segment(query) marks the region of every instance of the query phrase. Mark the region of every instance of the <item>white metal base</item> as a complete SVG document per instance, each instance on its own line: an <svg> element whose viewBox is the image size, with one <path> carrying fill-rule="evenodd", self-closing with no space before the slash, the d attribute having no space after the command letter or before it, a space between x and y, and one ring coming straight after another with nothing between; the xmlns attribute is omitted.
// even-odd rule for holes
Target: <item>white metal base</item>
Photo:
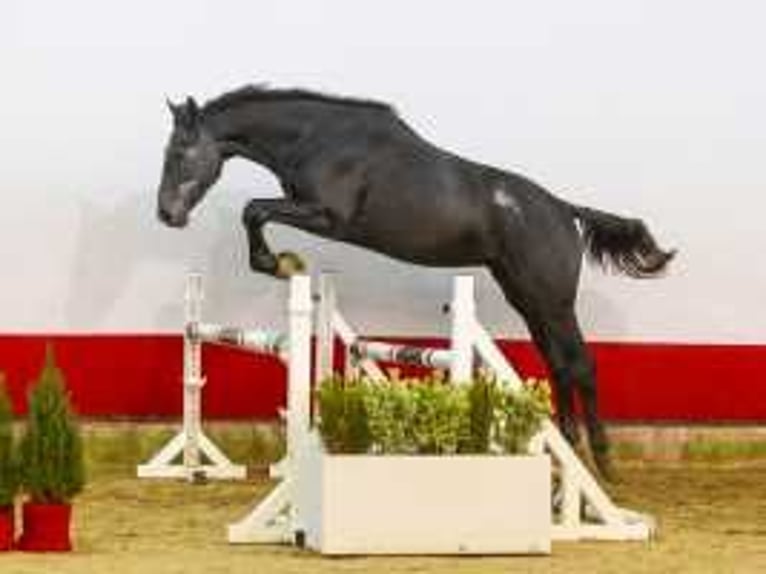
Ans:
<svg viewBox="0 0 766 574"><path fill-rule="evenodd" d="M552 539L558 541L647 541L654 537L656 530L656 525L654 520L651 516L638 513L630 510L619 508L621 519L618 523L601 524L591 523L581 523L569 526L561 524L554 524L552 528Z"/></svg>
<svg viewBox="0 0 766 574"><path fill-rule="evenodd" d="M291 506L289 480L285 479L278 485L248 514L237 522L229 525L228 530L228 542L234 544L246 544L250 543L263 544L290 544L294 542L294 534L291 522L290 511Z"/></svg>
<svg viewBox="0 0 766 574"><path fill-rule="evenodd" d="M188 465L183 462L183 453L188 438L182 430L162 448L150 461L137 467L137 477L142 478L169 478L186 479L192 481L202 478L209 479L240 480L246 478L247 470L245 466L232 463L226 456L205 434L200 432L197 436L201 458L206 458L211 462L207 464ZM173 462L181 457L181 462Z"/></svg>

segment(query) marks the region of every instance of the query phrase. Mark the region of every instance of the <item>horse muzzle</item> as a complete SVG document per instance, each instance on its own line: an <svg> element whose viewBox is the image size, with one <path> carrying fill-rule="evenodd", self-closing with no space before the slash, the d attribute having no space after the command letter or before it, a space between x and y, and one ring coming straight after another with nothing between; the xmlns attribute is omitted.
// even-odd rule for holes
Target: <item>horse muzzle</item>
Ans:
<svg viewBox="0 0 766 574"><path fill-rule="evenodd" d="M159 219L166 225L173 228L184 228L188 223L188 212L183 206L183 205L176 204L171 206L159 205L157 213Z"/></svg>
<svg viewBox="0 0 766 574"><path fill-rule="evenodd" d="M200 187L197 180L192 179L182 182L176 189L170 188L161 188L158 197L158 216L161 221L170 227L179 228L185 227L188 223L189 213L198 199L198 194Z"/></svg>

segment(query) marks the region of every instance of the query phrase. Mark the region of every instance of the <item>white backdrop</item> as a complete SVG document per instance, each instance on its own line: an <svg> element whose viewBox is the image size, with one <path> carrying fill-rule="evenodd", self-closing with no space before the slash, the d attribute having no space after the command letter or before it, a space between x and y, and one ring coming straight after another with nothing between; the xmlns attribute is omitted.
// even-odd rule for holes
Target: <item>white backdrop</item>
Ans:
<svg viewBox="0 0 766 574"><path fill-rule="evenodd" d="M175 330L180 322L184 272L194 266L208 273L209 312L221 320L281 323L284 284L248 273L239 213L248 196L275 196L278 187L267 171L234 161L183 232L163 228L154 218L156 189L169 121L163 98L192 94L203 100L252 81L388 100L428 139L472 158L522 172L570 200L644 218L662 243L681 250L671 275L661 281L641 282L585 271L579 303L584 325L591 339L644 341L763 342L766 338L766 267L760 262L765 244L766 171L760 158L766 148L766 80L760 66L766 49L766 3L754 1L637 0L435 1L250 1L194 0L107 2L100 0L3 0L0 22L0 332L154 332ZM277 248L296 248L309 256L313 267L342 270L341 296L349 318L376 333L437 335L446 332L438 306L449 297L449 272L412 267L274 226L268 231ZM499 334L526 335L516 316L506 308L487 274L479 272L482 313Z"/></svg>

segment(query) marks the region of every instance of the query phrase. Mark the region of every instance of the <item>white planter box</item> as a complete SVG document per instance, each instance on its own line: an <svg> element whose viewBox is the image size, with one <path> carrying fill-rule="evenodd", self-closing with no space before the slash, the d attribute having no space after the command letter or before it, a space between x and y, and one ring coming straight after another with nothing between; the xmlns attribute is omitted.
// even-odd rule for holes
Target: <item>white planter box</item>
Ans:
<svg viewBox="0 0 766 574"><path fill-rule="evenodd" d="M328 455L310 448L305 465L306 473L301 478L302 519L307 547L326 554L549 554L551 537L550 462L549 456L396 456Z"/></svg>

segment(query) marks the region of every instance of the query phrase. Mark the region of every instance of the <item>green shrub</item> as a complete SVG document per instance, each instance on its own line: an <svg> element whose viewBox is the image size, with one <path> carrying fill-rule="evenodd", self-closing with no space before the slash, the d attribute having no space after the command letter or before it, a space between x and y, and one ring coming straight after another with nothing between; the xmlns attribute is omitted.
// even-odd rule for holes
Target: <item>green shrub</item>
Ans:
<svg viewBox="0 0 766 574"><path fill-rule="evenodd" d="M412 420L414 416L414 401L409 393L405 382L398 380L376 383L366 379L351 384L363 389L365 410L365 414L369 422L372 452L380 454L411 454L415 452L415 446L413 437Z"/></svg>
<svg viewBox="0 0 766 574"><path fill-rule="evenodd" d="M494 380L485 376L479 376L469 385L467 393L468 401L468 429L460 446L460 452L470 454L479 454L489 452L492 442L495 412L499 400L498 391L498 386Z"/></svg>
<svg viewBox="0 0 766 574"><path fill-rule="evenodd" d="M78 422L71 410L62 372L56 365L52 349L49 345L46 351L45 363L37 381L30 393L27 421L20 443L21 483L34 502L45 503L66 503L82 490L85 481L82 439Z"/></svg>
<svg viewBox="0 0 766 574"><path fill-rule="evenodd" d="M497 441L504 452L521 452L540 428L541 422L551 414L550 400L551 398L550 389L546 382L538 381L529 381L522 389L516 391L508 389L501 393L499 407L501 414L498 421Z"/></svg>
<svg viewBox="0 0 766 574"><path fill-rule="evenodd" d="M17 464L13 432L13 415L11 402L5 384L4 377L0 373L0 507L12 505L19 486L18 468Z"/></svg>
<svg viewBox="0 0 766 574"><path fill-rule="evenodd" d="M346 384L342 378L333 377L323 382L319 388L317 394L318 407L322 415L318 425L327 450L332 453L364 453L370 449L371 438L364 397L366 390L361 384Z"/></svg>
<svg viewBox="0 0 766 574"><path fill-rule="evenodd" d="M467 385L448 385L439 377L420 379L397 379L377 383L365 377L345 380L335 376L321 384L318 390L319 430L326 448L331 453L425 454L479 454L491 452L510 453L522 452L530 439L539 429L542 422L550 413L550 396L547 385L536 383L515 391L488 376L480 376Z"/></svg>
<svg viewBox="0 0 766 574"><path fill-rule="evenodd" d="M427 379L421 382L413 384L410 388L414 403L413 410L412 431L417 454L456 454L461 444L465 442L464 434L468 428L469 405L467 387L453 387L441 380Z"/></svg>

